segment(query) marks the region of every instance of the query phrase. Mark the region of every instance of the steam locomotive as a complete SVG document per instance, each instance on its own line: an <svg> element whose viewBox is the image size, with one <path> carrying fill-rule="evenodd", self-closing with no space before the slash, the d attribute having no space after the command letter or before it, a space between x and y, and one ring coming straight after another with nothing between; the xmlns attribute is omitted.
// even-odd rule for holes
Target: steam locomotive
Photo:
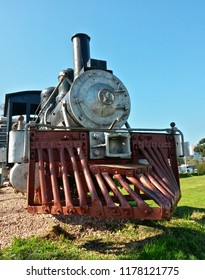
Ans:
<svg viewBox="0 0 205 280"><path fill-rule="evenodd" d="M19 117L17 124L10 128L8 142L8 163L11 167L9 177L12 186L27 195L27 210L31 213L72 214L85 215L102 218L124 218L146 220L154 220L169 219L174 211L181 196L178 172L177 157L183 154L183 133L172 123L168 129L141 129L131 128L128 122L131 106L130 96L125 86L120 79L115 76L112 71L107 69L106 61L90 58L90 37L82 32L72 36L74 67L59 72L57 86L44 89L41 93L36 116L32 121L25 123L22 116Z"/></svg>

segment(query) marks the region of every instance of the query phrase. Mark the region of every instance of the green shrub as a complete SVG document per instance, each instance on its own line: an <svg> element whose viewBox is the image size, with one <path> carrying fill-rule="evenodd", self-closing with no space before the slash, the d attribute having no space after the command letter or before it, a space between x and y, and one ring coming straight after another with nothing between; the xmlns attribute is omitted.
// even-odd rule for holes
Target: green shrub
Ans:
<svg viewBox="0 0 205 280"><path fill-rule="evenodd" d="M204 175L205 173L205 162L198 164L197 169L198 176L199 175Z"/></svg>

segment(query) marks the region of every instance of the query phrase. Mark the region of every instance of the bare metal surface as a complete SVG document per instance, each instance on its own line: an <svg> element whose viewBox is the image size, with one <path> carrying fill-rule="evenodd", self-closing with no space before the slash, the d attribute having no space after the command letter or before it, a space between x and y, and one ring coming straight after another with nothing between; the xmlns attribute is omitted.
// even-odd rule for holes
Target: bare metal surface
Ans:
<svg viewBox="0 0 205 280"><path fill-rule="evenodd" d="M68 109L74 117L79 124L84 127L90 127L97 128L99 127L108 129L113 122L115 122L114 127L119 128L124 125L127 120L129 116L130 110L130 101L129 94L123 83L115 76L109 72L102 70L97 69L93 70L90 70L83 73L78 77L75 80L72 85L70 90L69 95L65 96L65 100L67 100L70 105ZM119 119L119 121L115 120Z"/></svg>

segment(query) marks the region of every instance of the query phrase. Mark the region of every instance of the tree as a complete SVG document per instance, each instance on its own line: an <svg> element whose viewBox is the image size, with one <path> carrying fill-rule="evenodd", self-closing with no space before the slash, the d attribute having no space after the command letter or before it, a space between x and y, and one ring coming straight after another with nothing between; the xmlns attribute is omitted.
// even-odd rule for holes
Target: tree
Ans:
<svg viewBox="0 0 205 280"><path fill-rule="evenodd" d="M195 148L194 146L194 152L196 152L200 153L202 157L205 157L205 138L202 138L199 142Z"/></svg>

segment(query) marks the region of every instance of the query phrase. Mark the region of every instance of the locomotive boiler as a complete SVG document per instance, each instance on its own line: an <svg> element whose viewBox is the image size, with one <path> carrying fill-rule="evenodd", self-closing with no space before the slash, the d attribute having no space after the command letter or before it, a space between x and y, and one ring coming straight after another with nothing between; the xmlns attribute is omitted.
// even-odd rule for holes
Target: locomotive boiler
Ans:
<svg viewBox="0 0 205 280"><path fill-rule="evenodd" d="M41 99L38 109L36 118L25 125L21 116L17 124L9 133L8 162L13 165L10 172L10 181L14 188L27 194L27 209L30 213L75 214L111 218L128 218L148 220L169 219L175 208L181 196L178 173L177 156L183 155L183 135L172 122L168 129L141 129L131 128L128 122L131 106L130 96L123 82L108 69L106 61L90 58L90 38L87 34L78 33L72 37L74 66L59 73L57 86L44 89L41 93Z"/></svg>

